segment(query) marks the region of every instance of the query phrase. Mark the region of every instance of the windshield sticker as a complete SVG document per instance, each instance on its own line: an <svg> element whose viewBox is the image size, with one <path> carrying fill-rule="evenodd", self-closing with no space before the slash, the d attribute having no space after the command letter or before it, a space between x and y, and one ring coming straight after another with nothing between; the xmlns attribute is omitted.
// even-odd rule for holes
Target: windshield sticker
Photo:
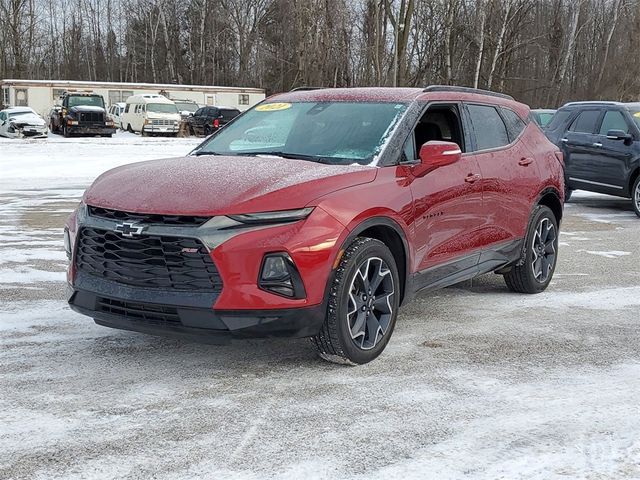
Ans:
<svg viewBox="0 0 640 480"><path fill-rule="evenodd" d="M635 114L634 112L634 117L636 117L640 118L640 112L636 112Z"/></svg>
<svg viewBox="0 0 640 480"><path fill-rule="evenodd" d="M292 103L266 103L268 104L263 104L256 107L255 110L258 111L262 112L271 111L279 111L288 109L292 107Z"/></svg>

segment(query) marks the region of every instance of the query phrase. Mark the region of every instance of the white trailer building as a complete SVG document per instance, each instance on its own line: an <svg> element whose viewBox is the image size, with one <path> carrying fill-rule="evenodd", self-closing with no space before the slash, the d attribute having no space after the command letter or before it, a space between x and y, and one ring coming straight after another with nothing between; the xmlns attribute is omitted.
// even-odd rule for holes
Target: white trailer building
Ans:
<svg viewBox="0 0 640 480"><path fill-rule="evenodd" d="M51 108L60 101L60 96L66 91L90 92L102 95L107 106L120 102L125 102L128 97L137 94L161 94L171 99L192 100L201 105L218 105L234 107L243 111L265 99L265 89L254 88L187 85L135 83L69 81L61 80L20 80L6 79L0 81L0 106L27 106L46 117Z"/></svg>

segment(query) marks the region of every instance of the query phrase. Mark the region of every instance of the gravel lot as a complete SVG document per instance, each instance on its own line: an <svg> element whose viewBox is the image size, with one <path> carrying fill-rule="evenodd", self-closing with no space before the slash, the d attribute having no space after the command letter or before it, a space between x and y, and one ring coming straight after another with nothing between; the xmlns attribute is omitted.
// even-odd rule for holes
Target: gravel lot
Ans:
<svg viewBox="0 0 640 480"><path fill-rule="evenodd" d="M227 346L198 345L104 328L69 310L64 300L64 256L60 226L90 180L110 165L188 151L197 141L141 138L120 133L111 146L106 139L76 141L51 138L43 142L0 142L0 217L0 478L165 478L169 479L348 478L474 478L576 478L613 479L640 478L640 224L628 201L579 191L566 207L558 269L548 292L533 297L508 293L500 276L491 275L420 297L403 309L390 345L380 359L362 367L340 367L319 361L308 340L259 340L235 342Z"/></svg>

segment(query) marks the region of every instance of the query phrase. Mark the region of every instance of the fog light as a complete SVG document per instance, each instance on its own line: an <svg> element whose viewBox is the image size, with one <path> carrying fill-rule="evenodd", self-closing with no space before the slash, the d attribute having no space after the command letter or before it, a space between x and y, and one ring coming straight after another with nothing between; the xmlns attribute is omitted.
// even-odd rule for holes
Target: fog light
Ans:
<svg viewBox="0 0 640 480"><path fill-rule="evenodd" d="M71 247L70 235L68 229L64 228L64 246L66 254L68 259L71 260L72 256Z"/></svg>
<svg viewBox="0 0 640 480"><path fill-rule="evenodd" d="M306 294L300 275L293 261L287 253L273 253L265 256L263 260L258 284L260 288L275 294L291 298L300 299L305 298Z"/></svg>

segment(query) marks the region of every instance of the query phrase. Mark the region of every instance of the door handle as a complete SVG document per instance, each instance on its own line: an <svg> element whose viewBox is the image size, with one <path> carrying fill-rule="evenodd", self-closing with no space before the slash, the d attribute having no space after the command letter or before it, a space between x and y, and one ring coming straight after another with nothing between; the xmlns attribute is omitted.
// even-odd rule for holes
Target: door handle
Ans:
<svg viewBox="0 0 640 480"><path fill-rule="evenodd" d="M602 144L598 142L596 142L591 145L594 147L602 147Z"/></svg>
<svg viewBox="0 0 640 480"><path fill-rule="evenodd" d="M518 164L521 166L527 166L531 164L534 160L531 158L523 158L519 160Z"/></svg>
<svg viewBox="0 0 640 480"><path fill-rule="evenodd" d="M566 138L562 138L561 141L563 143L568 143L568 139Z"/></svg>
<svg viewBox="0 0 640 480"><path fill-rule="evenodd" d="M465 182L469 183L473 183L481 179L481 175L477 174L470 174L472 173L468 174L466 178L465 177Z"/></svg>

